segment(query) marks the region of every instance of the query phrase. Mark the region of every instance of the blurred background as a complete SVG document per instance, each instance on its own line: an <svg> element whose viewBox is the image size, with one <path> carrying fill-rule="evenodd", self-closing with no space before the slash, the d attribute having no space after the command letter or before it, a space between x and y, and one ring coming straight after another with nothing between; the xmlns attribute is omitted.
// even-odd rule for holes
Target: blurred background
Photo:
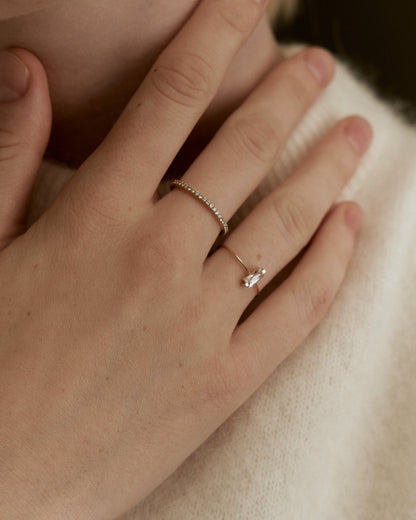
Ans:
<svg viewBox="0 0 416 520"><path fill-rule="evenodd" d="M383 98L395 103L403 114L412 122L416 122L416 66L415 62L416 40L416 0L299 0L299 7L293 19L286 21L282 19L276 24L275 31L281 42L305 42L324 46L354 67L361 76L362 73Z"/></svg>

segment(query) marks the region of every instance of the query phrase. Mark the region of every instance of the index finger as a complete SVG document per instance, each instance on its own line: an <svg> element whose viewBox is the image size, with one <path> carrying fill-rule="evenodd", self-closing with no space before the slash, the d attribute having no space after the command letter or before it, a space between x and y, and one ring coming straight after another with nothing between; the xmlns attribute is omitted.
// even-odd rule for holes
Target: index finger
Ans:
<svg viewBox="0 0 416 520"><path fill-rule="evenodd" d="M257 25L269 0L203 0L186 24L160 56L130 101L108 136L87 161L89 165L98 166L88 170L99 171L99 185L107 194L113 192L112 187L116 187L119 199L124 204L151 199L159 182L188 136L215 95L233 57Z"/></svg>

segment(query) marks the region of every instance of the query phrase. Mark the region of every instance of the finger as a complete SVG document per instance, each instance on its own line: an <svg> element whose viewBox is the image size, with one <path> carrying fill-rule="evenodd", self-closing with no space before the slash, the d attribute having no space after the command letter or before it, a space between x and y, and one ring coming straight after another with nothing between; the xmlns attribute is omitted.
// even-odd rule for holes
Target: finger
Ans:
<svg viewBox="0 0 416 520"><path fill-rule="evenodd" d="M287 280L264 301L233 333L230 354L238 374L243 374L244 384L240 384L241 402L245 401L264 381L286 357L290 355L322 320L326 314L336 295L346 274L349 263L353 253L356 233L361 225L362 211L356 203L346 202L335 207L323 224L305 255Z"/></svg>
<svg viewBox="0 0 416 520"><path fill-rule="evenodd" d="M234 252L250 264L249 268L262 267L267 270L265 278L258 284L262 289L279 272L307 245L344 186L356 170L362 155L368 148L372 135L371 126L361 117L353 116L339 122L321 141L297 170L259 204L231 235L225 243ZM229 313L233 314L236 323L245 308L256 295L255 288L247 289L241 286L240 280L246 275L237 261L233 261L228 252L221 248L206 261L205 276L206 283L214 290L222 294L219 304Z"/></svg>
<svg viewBox="0 0 416 520"><path fill-rule="evenodd" d="M24 219L33 184L48 141L51 124L51 108L46 75L40 62L35 56L23 49L12 49L0 53L0 213L0 247L5 247L10 241L24 230Z"/></svg>
<svg viewBox="0 0 416 520"><path fill-rule="evenodd" d="M112 194L117 193L121 211L144 200L151 201L158 184L181 147L214 96L234 55L257 25L265 9L266 1L258 0L204 0L180 32L160 56L135 94L108 136L87 162L95 177L90 182L83 171L82 180L92 184L96 196L101 193Z"/></svg>
<svg viewBox="0 0 416 520"><path fill-rule="evenodd" d="M241 108L231 115L212 141L185 174L183 180L200 192L213 202L227 221L273 166L295 127L331 79L334 71L334 60L326 50L312 48L301 52L276 67L244 103ZM183 222L192 222L194 240L198 237L199 251L204 259L218 233L218 221L205 209L201 209L200 201L186 193L176 189L163 201L163 205L171 204L177 219ZM322 72L319 80L316 74L318 68Z"/></svg>

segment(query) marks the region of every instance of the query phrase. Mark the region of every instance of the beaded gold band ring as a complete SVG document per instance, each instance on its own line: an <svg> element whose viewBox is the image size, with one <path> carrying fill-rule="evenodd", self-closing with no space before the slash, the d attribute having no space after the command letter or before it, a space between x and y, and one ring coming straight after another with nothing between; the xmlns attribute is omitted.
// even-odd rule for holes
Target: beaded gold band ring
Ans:
<svg viewBox="0 0 416 520"><path fill-rule="evenodd" d="M211 201L210 201L198 191L190 186L185 182L179 179L176 179L171 182L170 187L172 189L176 187L181 189L187 192L202 202L213 214L221 225L223 235L226 235L228 232L228 225L227 223L219 211Z"/></svg>
<svg viewBox="0 0 416 520"><path fill-rule="evenodd" d="M247 275L241 279L241 285L247 288L251 288L255 287L258 295L260 291L258 285L259 281L264 277L266 273L266 269L261 267L256 267L255 269L251 270L247 267L243 260L233 251L226 245L222 244L220 247L224 248L227 252L237 260L243 268Z"/></svg>

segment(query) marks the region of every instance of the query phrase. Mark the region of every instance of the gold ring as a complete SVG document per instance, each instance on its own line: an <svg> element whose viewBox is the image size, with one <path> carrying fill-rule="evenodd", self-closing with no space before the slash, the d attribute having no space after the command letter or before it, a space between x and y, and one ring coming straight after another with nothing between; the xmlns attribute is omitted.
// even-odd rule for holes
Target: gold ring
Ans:
<svg viewBox="0 0 416 520"><path fill-rule="evenodd" d="M257 267L252 270L249 269L241 258L233 251L226 245L222 244L220 247L224 248L231 255L238 261L243 268L247 275L241 279L241 285L247 288L251 288L255 287L258 295L260 291L258 285L259 281L264 277L266 273L266 269L261 267Z"/></svg>
<svg viewBox="0 0 416 520"><path fill-rule="evenodd" d="M197 190L193 188L185 182L179 179L174 179L170 185L171 189L176 187L181 189L189 193L206 205L208 208L214 215L219 222L222 228L223 235L226 235L228 231L228 224L213 203L211 202Z"/></svg>

